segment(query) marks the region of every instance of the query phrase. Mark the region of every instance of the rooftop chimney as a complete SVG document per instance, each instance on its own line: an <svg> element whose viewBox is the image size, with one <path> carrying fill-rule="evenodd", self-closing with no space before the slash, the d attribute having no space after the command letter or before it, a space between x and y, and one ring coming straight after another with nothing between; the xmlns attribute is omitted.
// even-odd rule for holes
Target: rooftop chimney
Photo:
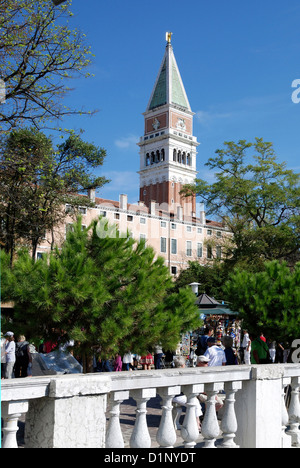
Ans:
<svg viewBox="0 0 300 468"><path fill-rule="evenodd" d="M126 194L120 194L119 199L119 206L121 210L123 210L127 211L127 208L128 198Z"/></svg>

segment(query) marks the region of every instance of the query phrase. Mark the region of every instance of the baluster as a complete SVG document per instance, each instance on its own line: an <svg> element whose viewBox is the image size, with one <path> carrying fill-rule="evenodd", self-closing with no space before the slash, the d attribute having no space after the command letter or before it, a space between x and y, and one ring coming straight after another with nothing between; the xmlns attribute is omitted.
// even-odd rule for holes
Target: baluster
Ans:
<svg viewBox="0 0 300 468"><path fill-rule="evenodd" d="M220 430L218 421L216 413L216 397L219 391L223 390L223 383L212 383L205 385L205 391L207 394L207 398L205 414L204 419L202 425L202 434L204 438L205 444L204 448L215 448L215 439L219 436Z"/></svg>
<svg viewBox="0 0 300 468"><path fill-rule="evenodd" d="M162 415L159 428L157 432L156 439L158 443L161 448L172 448L176 442L176 433L173 422L172 412L173 408L172 404L172 400L174 396L180 393L180 385L175 387L164 387L159 390L159 395L163 398Z"/></svg>
<svg viewBox="0 0 300 468"><path fill-rule="evenodd" d="M300 420L300 410L299 395L300 377L294 377L291 381L292 390L291 395L291 399L289 409L288 411L290 428L286 433L292 437L292 447L300 447L300 432L299 428Z"/></svg>
<svg viewBox="0 0 300 468"><path fill-rule="evenodd" d="M110 412L109 410L110 416L109 423L107 428L106 437L106 448L124 448L124 441L121 429L120 420L120 404L125 400L129 398L129 391L121 391L117 392L112 392L110 396Z"/></svg>
<svg viewBox="0 0 300 468"><path fill-rule="evenodd" d="M131 436L130 443L131 448L151 448L151 438L148 430L146 416L147 411L146 406L149 399L156 396L156 389L141 389L139 390L135 390L131 392L131 395L135 400L137 404L136 415L136 420L133 432Z"/></svg>
<svg viewBox="0 0 300 468"><path fill-rule="evenodd" d="M204 384L197 384L184 386L182 388L183 393L187 396L186 410L186 414L182 426L181 431L181 435L185 443L185 448L193 448L196 444L196 442L199 437L199 430L197 422L196 415L197 396L204 391Z"/></svg>
<svg viewBox="0 0 300 468"><path fill-rule="evenodd" d="M290 436L286 433L286 429L288 425L289 421L289 417L286 405L285 398L286 397L285 393L285 389L291 382L291 378L287 377L288 378L283 378L282 383L282 448L291 448L291 436Z"/></svg>
<svg viewBox="0 0 300 468"><path fill-rule="evenodd" d="M225 389L226 397L224 411L222 420L221 425L221 429L223 433L223 441L221 445L222 448L238 448L238 445L235 444L234 440L238 427L237 420L234 407L235 403L235 393L242 388L242 382L226 382L225 385Z"/></svg>
<svg viewBox="0 0 300 468"><path fill-rule="evenodd" d="M1 411L4 424L3 431L3 437L2 448L10 449L11 448L18 448L17 439L18 425L18 421L22 414L28 412L29 406L28 401L17 401L13 402L3 402L1 405Z"/></svg>

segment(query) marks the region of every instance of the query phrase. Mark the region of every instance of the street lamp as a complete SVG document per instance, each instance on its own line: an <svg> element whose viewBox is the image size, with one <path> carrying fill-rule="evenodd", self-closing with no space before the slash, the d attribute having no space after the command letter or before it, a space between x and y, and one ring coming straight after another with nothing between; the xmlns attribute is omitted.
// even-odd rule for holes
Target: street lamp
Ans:
<svg viewBox="0 0 300 468"><path fill-rule="evenodd" d="M189 286L191 286L193 292L197 297L198 295L198 286L202 283L192 282L194 283L190 283Z"/></svg>

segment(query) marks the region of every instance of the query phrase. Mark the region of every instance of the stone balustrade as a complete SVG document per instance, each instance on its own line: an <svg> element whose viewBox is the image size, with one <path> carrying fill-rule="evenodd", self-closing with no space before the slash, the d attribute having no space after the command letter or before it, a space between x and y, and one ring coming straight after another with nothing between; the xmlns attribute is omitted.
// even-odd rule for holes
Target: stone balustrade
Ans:
<svg viewBox="0 0 300 468"><path fill-rule="evenodd" d="M206 407L201 429L205 448L214 448L218 438L218 447L229 448L283 448L300 447L300 406L299 402L300 364L240 366L209 368L166 369L162 370L39 377L1 381L1 411L4 424L2 448L17 448L16 436L19 418L26 413L25 448L105 448L110 449L125 448L120 419L120 405L131 396L136 401L136 417L130 440L130 448L151 448L151 440L147 424L147 405L150 399L159 395L161 399L161 416L156 438L158 445L162 448L176 447L177 433L174 424L172 398L182 392L187 397L185 416L181 429L181 436L187 449L194 448L199 434L195 412L197 395L206 393ZM216 413L216 395L221 394L225 402L220 423Z"/></svg>

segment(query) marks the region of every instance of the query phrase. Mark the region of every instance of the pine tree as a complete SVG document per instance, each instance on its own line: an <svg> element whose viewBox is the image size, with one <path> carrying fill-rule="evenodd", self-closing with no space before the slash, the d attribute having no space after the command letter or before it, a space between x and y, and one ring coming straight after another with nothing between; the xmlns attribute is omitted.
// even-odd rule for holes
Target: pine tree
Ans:
<svg viewBox="0 0 300 468"><path fill-rule="evenodd" d="M76 343L75 355L91 357L96 350L103 357L110 357L117 353L123 353L130 350L141 355L159 343L167 349L176 347L180 339L182 333L199 327L199 315L194 296L190 289L184 289L174 293L174 285L162 258L156 258L153 249L145 246L145 242L137 242L128 236L122 236L117 229L108 225L106 220L94 221L89 228L84 228L78 218L61 249L57 249L48 256L33 263L28 254L21 253L8 275L10 280L6 282L6 297L15 301L14 324L29 336L48 338L57 341L73 339Z"/></svg>
<svg viewBox="0 0 300 468"><path fill-rule="evenodd" d="M294 270L290 270L285 262L273 261L265 263L265 270L261 272L255 273L239 270L232 274L230 280L226 283L225 288L227 299L231 304L234 309L239 311L240 315L243 320L244 326L251 333L256 336L259 332L263 331L264 335L270 339L278 342L282 341L291 343L294 339L298 339L300 335L300 263L297 263Z"/></svg>

